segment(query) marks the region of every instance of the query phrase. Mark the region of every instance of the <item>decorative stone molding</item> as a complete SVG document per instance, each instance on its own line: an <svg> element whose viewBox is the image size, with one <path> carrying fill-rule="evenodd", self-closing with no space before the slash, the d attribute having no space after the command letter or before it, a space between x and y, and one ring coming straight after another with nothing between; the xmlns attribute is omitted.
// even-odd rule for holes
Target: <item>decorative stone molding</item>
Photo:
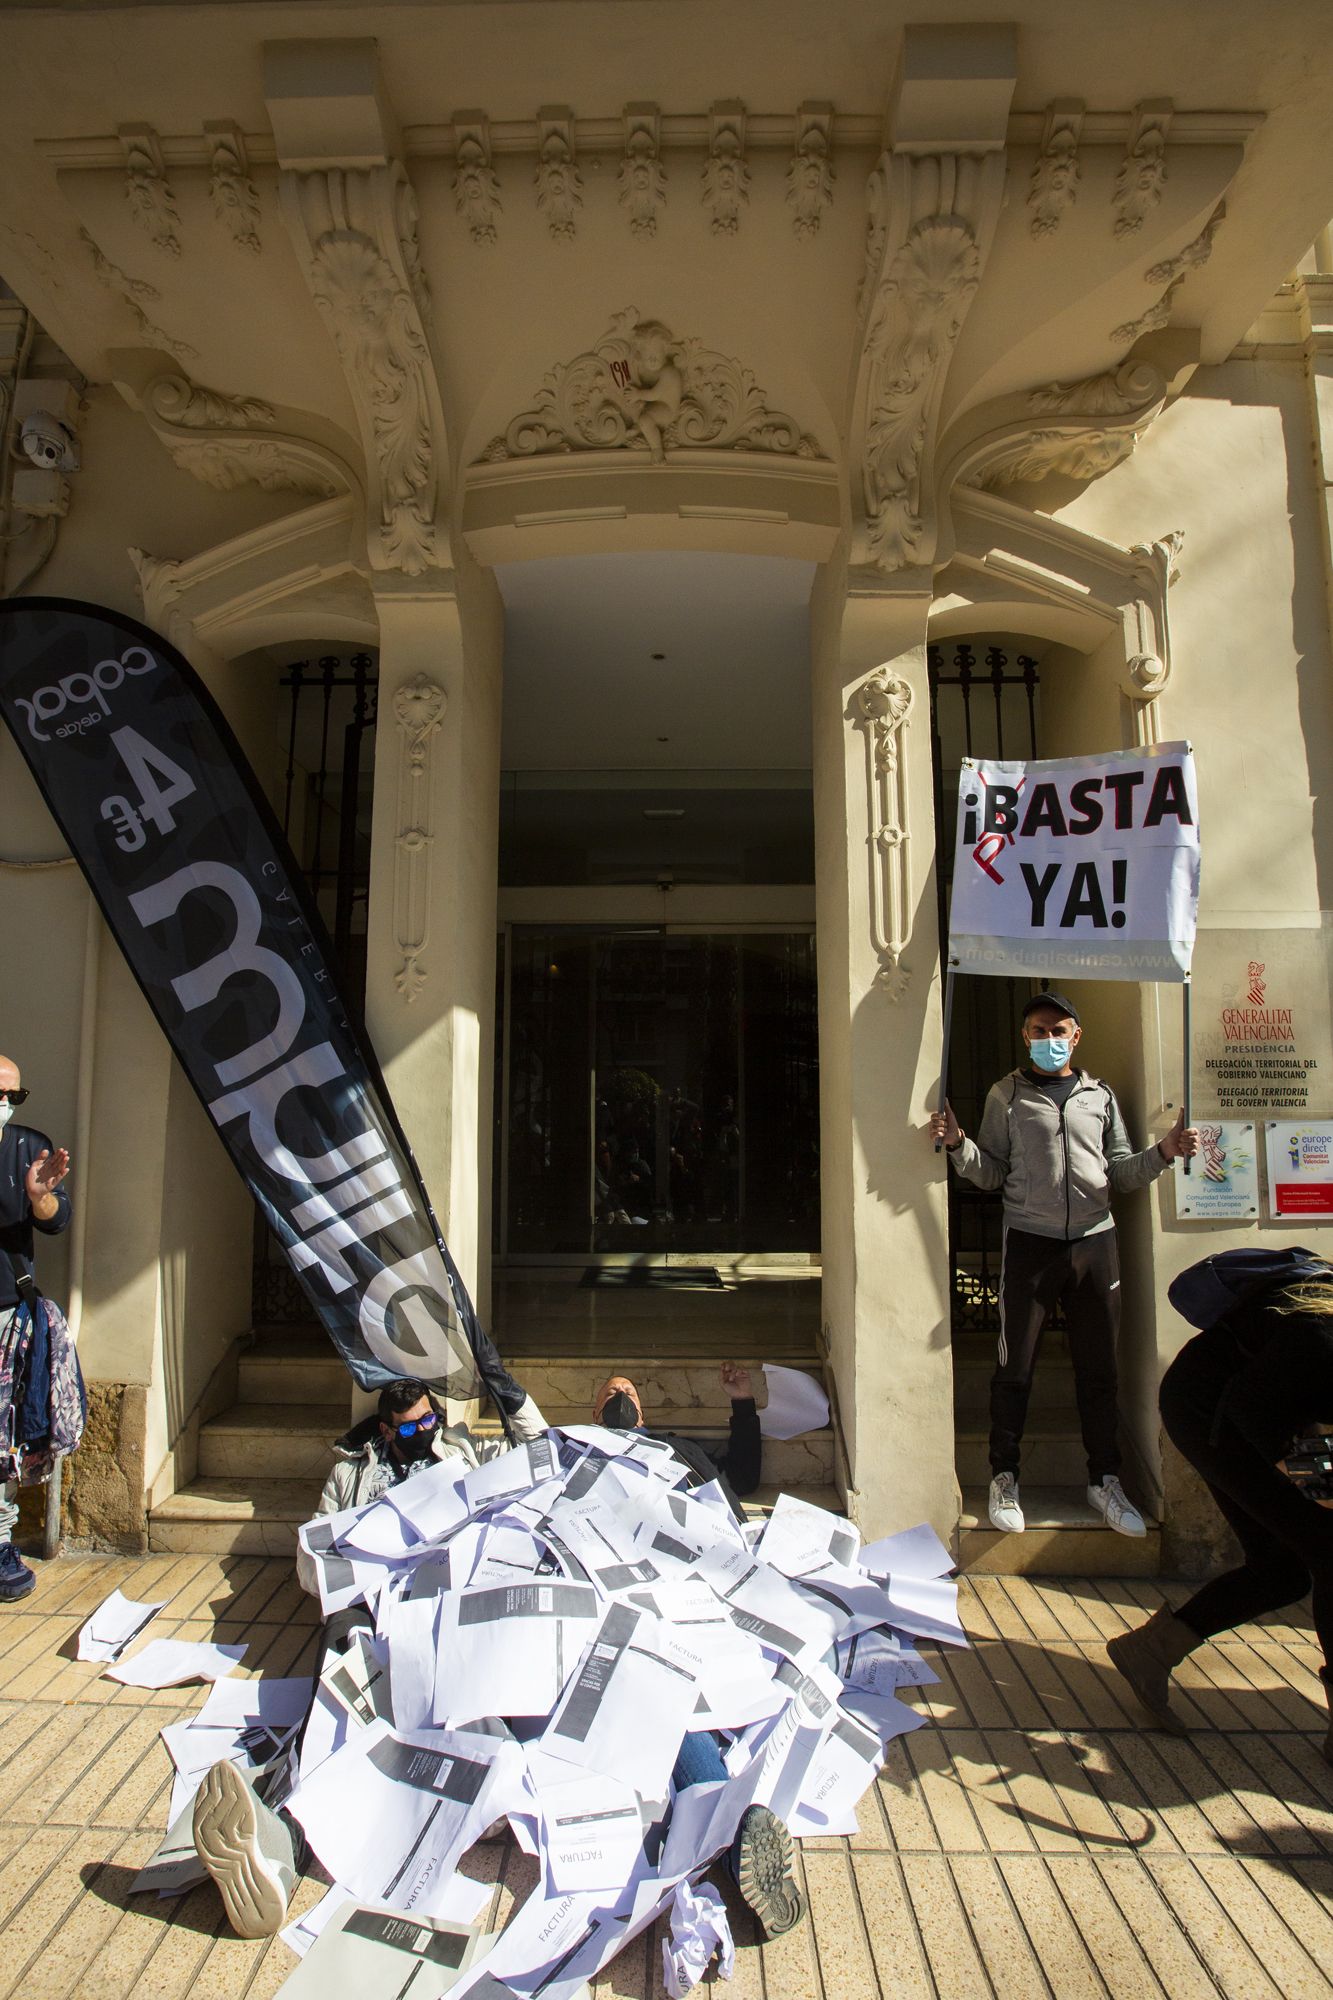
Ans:
<svg viewBox="0 0 1333 2000"><path fill-rule="evenodd" d="M1086 108L1082 100L1057 100L1049 107L1040 151L1031 173L1027 202L1030 213L1030 234L1040 240L1054 234L1065 212L1076 201L1080 172L1077 154Z"/></svg>
<svg viewBox="0 0 1333 2000"><path fill-rule="evenodd" d="M144 305L160 301L160 292L150 282L132 277L108 259L86 229L80 228L80 237L89 253L95 274L104 287L122 300L129 310L145 345L168 352L179 362L186 363L198 359L198 351L187 343L176 339L152 321Z"/></svg>
<svg viewBox="0 0 1333 2000"><path fill-rule="evenodd" d="M861 684L854 698L855 717L865 737L868 820L869 893L872 942L879 964L874 983L895 1002L905 993L911 975L902 960L911 937L910 808L907 762L903 742L915 697L911 685L881 666Z"/></svg>
<svg viewBox="0 0 1333 2000"><path fill-rule="evenodd" d="M538 160L534 175L538 209L545 217L550 235L555 242L571 241L575 235L577 212L583 205L582 178L576 162L573 112L567 107L543 107L538 118Z"/></svg>
<svg viewBox="0 0 1333 2000"><path fill-rule="evenodd" d="M1115 214L1114 233L1118 239L1139 232L1148 214L1160 204L1167 173L1166 146L1173 113L1171 99L1142 101L1136 108L1125 157L1118 171L1112 198Z"/></svg>
<svg viewBox="0 0 1333 2000"><path fill-rule="evenodd" d="M832 105L826 102L808 101L800 106L797 116L794 153L787 174L787 201L792 210L792 226L798 238L809 240L818 234L825 209L832 204L835 176L831 154Z"/></svg>
<svg viewBox="0 0 1333 2000"><path fill-rule="evenodd" d="M457 212L465 223L474 245L494 245L498 239L497 218L501 211L500 184L492 164L489 124L483 112L458 112L453 120L455 136L455 172L452 184Z"/></svg>
<svg viewBox="0 0 1333 2000"><path fill-rule="evenodd" d="M662 321L642 319L631 306L615 316L606 334L589 350L550 370L533 407L520 413L482 454L482 463L576 451L647 450L654 462L662 463L668 451L698 448L781 453L807 458L822 457L816 439L801 431L795 419L769 407L752 373L737 360L708 349L695 337L677 337Z"/></svg>
<svg viewBox="0 0 1333 2000"><path fill-rule="evenodd" d="M1202 231L1178 253L1151 266L1145 274L1145 280L1148 284L1173 286L1207 263L1211 255L1215 236L1226 215L1226 203L1221 201Z"/></svg>
<svg viewBox="0 0 1333 2000"><path fill-rule="evenodd" d="M126 163L126 195L134 220L156 246L173 257L180 257L181 247L177 232L180 220L166 175L158 136L151 126L141 124L119 126L118 133Z"/></svg>
<svg viewBox="0 0 1333 2000"><path fill-rule="evenodd" d="M1179 577L1178 561L1184 540L1184 532L1177 529L1152 542L1133 546L1134 578L1138 591L1125 611L1126 661L1121 684L1132 705L1136 746L1147 748L1160 741L1158 699L1170 680L1171 654L1168 608L1168 589Z"/></svg>
<svg viewBox="0 0 1333 2000"><path fill-rule="evenodd" d="M716 102L709 112L709 150L702 176L701 199L710 216L710 229L716 235L734 235L738 232L741 208L749 202L750 172L745 160L746 114L744 105L737 100Z"/></svg>
<svg viewBox="0 0 1333 2000"><path fill-rule="evenodd" d="M136 547L130 547L127 552L135 568L146 622L181 651L188 652L193 638L193 626L181 609L180 561L158 558Z"/></svg>
<svg viewBox="0 0 1333 2000"><path fill-rule="evenodd" d="M258 192L250 178L244 138L239 127L231 121L206 122L203 129L210 148L210 197L214 213L239 247L253 254L259 254L261 246L258 230L260 203Z"/></svg>
<svg viewBox="0 0 1333 2000"><path fill-rule="evenodd" d="M145 400L152 410L168 424L194 430L211 429L240 429L272 424L276 421L273 407L261 400L234 396L205 388L180 375L163 375L153 382Z"/></svg>
<svg viewBox="0 0 1333 2000"><path fill-rule="evenodd" d="M632 234L641 238L650 238L656 235L658 212L665 205L667 176L660 158L660 115L656 104L630 104L625 107L625 150L619 171L620 205L626 209Z"/></svg>
<svg viewBox="0 0 1333 2000"><path fill-rule="evenodd" d="M441 728L447 705L446 691L423 674L397 688L393 698L393 713L403 739L398 778L394 876L394 937L403 959L395 975L395 987L408 1006L417 998L427 978L421 962L429 941L431 903L430 882L433 839L431 764L433 739Z"/></svg>
<svg viewBox="0 0 1333 2000"><path fill-rule="evenodd" d="M1164 330L1169 324L1174 296L1183 282L1183 275L1169 285L1163 295L1138 316L1113 328L1109 336L1110 340L1117 345L1130 346L1146 335Z"/></svg>
<svg viewBox="0 0 1333 2000"><path fill-rule="evenodd" d="M141 409L176 465L202 482L225 492L248 482L270 491L289 490L327 498L352 486L351 472L333 452L307 438L277 430L277 412L263 400L233 396L203 387L176 373L161 373L144 378L134 365L136 359L113 356L130 399Z"/></svg>
<svg viewBox="0 0 1333 2000"><path fill-rule="evenodd" d="M935 425L948 367L990 249L1002 194L1004 169L1002 153L884 155L873 172L862 307L864 326L853 416L856 485L853 560L890 572L931 561L936 536L932 473Z"/></svg>
<svg viewBox="0 0 1333 2000"><path fill-rule="evenodd" d="M309 288L334 341L355 409L365 454L369 553L372 567L417 575L442 561L437 544L436 515L447 471L444 420L428 334L430 303L420 265L414 194L400 163L393 161L381 167L282 173L282 200Z"/></svg>
<svg viewBox="0 0 1333 2000"><path fill-rule="evenodd" d="M987 427L958 475L967 485L993 487L1040 480L1055 473L1081 480L1093 479L1128 457L1165 403L1169 385L1160 370L1147 361L1125 362L1120 368L1066 384L1054 384L1020 398L1004 399L989 410Z"/></svg>

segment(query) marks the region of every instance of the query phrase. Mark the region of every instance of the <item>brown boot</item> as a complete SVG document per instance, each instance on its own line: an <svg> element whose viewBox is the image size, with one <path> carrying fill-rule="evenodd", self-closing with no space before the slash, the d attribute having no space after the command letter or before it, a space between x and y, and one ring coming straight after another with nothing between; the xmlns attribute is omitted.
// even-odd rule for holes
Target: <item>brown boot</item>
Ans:
<svg viewBox="0 0 1333 2000"><path fill-rule="evenodd" d="M1201 1642L1197 1634L1164 1605L1141 1627L1107 1641L1107 1655L1143 1705L1161 1727L1179 1735L1187 1734L1186 1726L1170 1705L1169 1684L1171 1670Z"/></svg>
<svg viewBox="0 0 1333 2000"><path fill-rule="evenodd" d="M1325 1667L1320 1670L1326 1693L1330 1714L1329 1724L1323 1747L1323 1757L1333 1766L1333 1670Z"/></svg>

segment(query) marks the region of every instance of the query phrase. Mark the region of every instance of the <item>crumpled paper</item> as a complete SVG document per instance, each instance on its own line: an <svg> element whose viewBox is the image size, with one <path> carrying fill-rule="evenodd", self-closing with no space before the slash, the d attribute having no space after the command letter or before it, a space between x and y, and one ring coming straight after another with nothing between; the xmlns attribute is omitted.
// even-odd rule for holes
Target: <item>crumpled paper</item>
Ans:
<svg viewBox="0 0 1333 2000"><path fill-rule="evenodd" d="M735 1962L735 1949L725 1905L709 1883L702 1882L695 1887L684 1881L676 1889L670 1913L670 1937L663 1940L663 1980L671 2000L682 2000L701 1980L716 1950L722 1978L731 1979Z"/></svg>

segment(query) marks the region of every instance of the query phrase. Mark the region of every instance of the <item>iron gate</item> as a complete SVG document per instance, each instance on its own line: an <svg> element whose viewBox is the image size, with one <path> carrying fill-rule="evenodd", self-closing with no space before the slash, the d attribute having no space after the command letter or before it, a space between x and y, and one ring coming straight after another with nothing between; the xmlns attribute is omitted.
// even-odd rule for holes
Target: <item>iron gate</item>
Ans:
<svg viewBox="0 0 1333 2000"><path fill-rule="evenodd" d="M957 776L961 756L1022 759L1038 756L1039 671L1036 657L1001 644L962 640L951 647L927 647L936 832L940 936L945 941L952 874ZM1027 981L967 977L956 982L949 1056L949 1098L965 1130L975 1134L989 1086L1014 1066L1017 1016L1029 990ZM948 1176L950 1288L954 1334L998 1328L998 1281L1002 1235L1001 1198L968 1185L951 1171Z"/></svg>
<svg viewBox="0 0 1333 2000"><path fill-rule="evenodd" d="M345 995L356 1015L363 1011L366 974L366 923L370 870L370 816L378 687L376 657L364 652L295 662L283 672L278 685L285 699L280 726L286 754L281 800L282 827L328 930ZM308 1321L311 1312L280 1247L257 1213L254 1244L252 1311L255 1325Z"/></svg>

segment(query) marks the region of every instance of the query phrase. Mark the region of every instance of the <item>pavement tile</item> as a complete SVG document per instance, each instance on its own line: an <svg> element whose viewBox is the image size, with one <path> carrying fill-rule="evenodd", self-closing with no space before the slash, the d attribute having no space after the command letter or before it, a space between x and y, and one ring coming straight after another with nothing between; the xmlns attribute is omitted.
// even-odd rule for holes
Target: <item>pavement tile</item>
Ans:
<svg viewBox="0 0 1333 2000"><path fill-rule="evenodd" d="M804 1842L799 1859L811 1905L810 1921L783 1939L765 1943L729 1880L721 1879L739 1952L730 2000L1081 2000L1081 1996L1333 2000L1333 1772L1319 1753L1326 1720L1301 1607L1194 1654L1185 1705L1201 1724L1185 1742L1140 1725L1105 1662L1104 1640L1165 1599L1152 1581L965 1578L960 1603L977 1650L934 1654L941 1685L912 1694L928 1725L891 1746L885 1771L859 1804L856 1834ZM211 1884L166 1900L129 1898L127 1886L165 1828L171 1768L158 1730L202 1708L207 1687L149 1691L121 1687L68 1657L74 1631L117 1582L134 1598L171 1597L152 1634L246 1642L242 1679L310 1671L317 1642L317 1612L279 1559L162 1556L144 1562L84 1557L43 1567L38 1600L0 1619L0 1997L86 1994L99 2000L268 2000L294 1963L285 1946L233 1938ZM498 1925L537 1882L536 1866L508 1840L479 1844L464 1865L494 1889L482 1922ZM660 2000L662 1919L595 1982L599 2000ZM317 1900L325 1885L313 1877L298 1886L296 1909Z"/></svg>

